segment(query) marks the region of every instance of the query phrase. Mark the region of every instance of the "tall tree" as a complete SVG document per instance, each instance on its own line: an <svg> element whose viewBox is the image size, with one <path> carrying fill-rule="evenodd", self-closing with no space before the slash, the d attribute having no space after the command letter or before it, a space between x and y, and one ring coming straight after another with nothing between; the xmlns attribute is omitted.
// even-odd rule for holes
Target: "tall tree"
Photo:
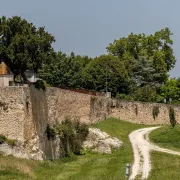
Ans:
<svg viewBox="0 0 180 180"><path fill-rule="evenodd" d="M54 37L46 31L44 27L42 27L36 28L31 22L30 24L27 20L20 18L22 17L15 16L11 18L7 18L3 16L0 20L0 55L1 59L0 60L5 62L5 63L8 67L15 77L19 75L23 78L24 82L27 82L27 78L25 74L26 69L27 70L34 70L34 72L37 72L45 61L48 60L49 55L51 54L52 48L51 44L55 41Z"/></svg>
<svg viewBox="0 0 180 180"><path fill-rule="evenodd" d="M172 78L167 81L166 82L161 88L161 96L167 100L168 101L169 101L171 97L172 103L178 103L179 105L180 101L180 78L176 79Z"/></svg>
<svg viewBox="0 0 180 180"><path fill-rule="evenodd" d="M46 81L49 84L53 86L69 87L76 88L81 88L83 80L82 79L82 75L81 73L83 69L91 60L92 59L87 56L82 56L78 55L76 56L73 52L68 56L60 51L58 53L54 53L52 57L51 55L51 61L48 63L43 64L43 66L41 70L39 71L40 77Z"/></svg>
<svg viewBox="0 0 180 180"><path fill-rule="evenodd" d="M120 62L118 58L111 55L103 55L94 59L84 68L82 72L83 82L84 83L83 87L87 89L95 90L100 91L106 91L106 87L109 92L115 92L125 93L127 90L129 79L127 72L123 64L123 63Z"/></svg>
<svg viewBox="0 0 180 180"><path fill-rule="evenodd" d="M141 57L146 57L147 61L150 61L152 68L154 68L155 72L160 74L158 75L159 79L156 77L155 81L159 81L161 84L167 80L167 73L174 67L176 60L174 55L173 52L172 46L173 42L171 38L172 33L171 32L168 28L166 28L156 32L154 33L156 34L146 36L145 34L141 34L137 35L132 33L126 38L121 38L118 40L116 40L107 47L108 52L113 55L119 57L119 58L124 64L128 72L131 77L133 76L134 72L137 72L137 64L139 67L139 62ZM139 69L140 72L143 69Z"/></svg>

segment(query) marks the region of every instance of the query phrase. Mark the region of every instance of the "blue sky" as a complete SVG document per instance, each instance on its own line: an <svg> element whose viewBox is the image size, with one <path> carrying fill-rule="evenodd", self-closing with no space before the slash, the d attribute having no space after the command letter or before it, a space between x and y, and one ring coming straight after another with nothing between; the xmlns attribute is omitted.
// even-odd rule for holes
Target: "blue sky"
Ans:
<svg viewBox="0 0 180 180"><path fill-rule="evenodd" d="M180 66L180 20L179 22L180 13L179 9L180 5L180 0L172 0L174 1L166 0L50 0L33 0L29 1L23 0L0 0L0 16L4 15L8 17L19 15L38 26L45 26L47 31L48 31L55 36L56 42L54 46L56 50L61 50L69 54L72 51L78 54L84 55L95 56L106 53L106 48L110 42L121 37L127 36L130 32L137 33L142 33L149 34L166 27L169 27L173 34L174 45L173 46L177 60L176 67L171 72L171 76L176 77L180 77L180 72L178 69Z"/></svg>

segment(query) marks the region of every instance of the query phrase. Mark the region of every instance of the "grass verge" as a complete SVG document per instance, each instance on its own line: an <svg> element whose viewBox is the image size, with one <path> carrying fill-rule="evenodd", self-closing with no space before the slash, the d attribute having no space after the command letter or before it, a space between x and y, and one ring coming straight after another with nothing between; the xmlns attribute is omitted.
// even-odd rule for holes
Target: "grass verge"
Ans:
<svg viewBox="0 0 180 180"><path fill-rule="evenodd" d="M0 180L20 180L33 179L35 178L34 169L36 168L37 162L30 160L23 159L12 157L14 156L4 156L0 155Z"/></svg>
<svg viewBox="0 0 180 180"><path fill-rule="evenodd" d="M162 147L167 148L173 150L180 151L180 125L175 126L175 128L171 128L173 127L166 125L168 126L164 126L151 132L149 136L150 140L156 144Z"/></svg>
<svg viewBox="0 0 180 180"><path fill-rule="evenodd" d="M149 177L148 180L179 180L180 178L180 173L179 169L180 165L180 156L177 156L165 153L157 152L153 152L155 151L151 152L151 155L152 169Z"/></svg>
<svg viewBox="0 0 180 180"><path fill-rule="evenodd" d="M172 179L173 180L179 180L180 178L180 171L178 171L178 170L180 166L180 156L173 155L165 153L160 152L156 152L152 151L151 154L152 170L150 175L149 180L157 180L161 179L166 180ZM180 125L175 126L175 128L172 128L171 126L165 125L167 126L164 126L151 132L149 136L150 140L159 146L162 147L173 150L180 151Z"/></svg>

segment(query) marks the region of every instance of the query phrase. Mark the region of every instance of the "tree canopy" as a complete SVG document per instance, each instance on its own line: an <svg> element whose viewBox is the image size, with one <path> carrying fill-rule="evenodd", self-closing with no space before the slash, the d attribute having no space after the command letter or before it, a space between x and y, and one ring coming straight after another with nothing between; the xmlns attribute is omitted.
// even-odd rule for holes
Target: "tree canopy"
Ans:
<svg viewBox="0 0 180 180"><path fill-rule="evenodd" d="M118 57L124 64L129 73L130 77L133 77L135 71L137 74L137 69L141 70L139 68L142 57L146 57L147 61L146 65L149 64L149 69L151 66L151 70L155 72L156 74L154 81L161 83L161 84L167 80L167 73L174 67L176 60L174 55L173 52L172 46L173 42L171 38L172 32L168 29L170 28L165 28L150 35L140 34L137 35L132 33L126 38L124 37L114 41L112 44L111 42L107 48L107 51L111 54Z"/></svg>
<svg viewBox="0 0 180 180"><path fill-rule="evenodd" d="M14 77L19 76L27 83L27 80L25 72L28 70L33 70L34 72L39 74L40 78L50 85L58 87L66 87L84 89L95 91L110 91L118 97L122 99L143 101L162 102L163 98L167 99L172 98L174 102L180 102L180 79L172 79L168 80L169 76L169 71L175 66L176 60L172 48L173 42L171 38L172 34L168 27L149 35L132 33L126 37L121 37L120 39L116 40L107 47L108 55L103 55L93 58L86 56L77 55L73 52L69 55L68 55L61 51L57 52L53 49L52 44L56 39L42 27L38 28L34 25L21 17L15 16L11 18L2 17L0 18L0 61L3 61L14 75Z"/></svg>
<svg viewBox="0 0 180 180"><path fill-rule="evenodd" d="M32 70L36 72L40 69L42 65L48 58L48 57L53 49L51 45L55 40L53 36L47 32L46 32L44 27L41 27L37 28L31 23L30 23L26 20L21 18L21 17L16 16L7 19L4 15L0 20L0 55L1 59L0 60L5 62L5 63L13 74L16 76L20 75L26 83L27 79L25 73L26 70Z"/></svg>
<svg viewBox="0 0 180 180"><path fill-rule="evenodd" d="M107 85L107 90L111 92L121 92L125 93L127 90L129 79L128 74L123 64L117 57L110 55L103 55L99 57L97 57L94 59L84 68L82 73L84 81L84 87L85 87L92 90L101 91L106 91L106 87Z"/></svg>
<svg viewBox="0 0 180 180"><path fill-rule="evenodd" d="M180 103L180 78L176 79L172 78L168 80L167 80L165 84L161 87L161 96L169 102L171 98L173 104L174 103Z"/></svg>

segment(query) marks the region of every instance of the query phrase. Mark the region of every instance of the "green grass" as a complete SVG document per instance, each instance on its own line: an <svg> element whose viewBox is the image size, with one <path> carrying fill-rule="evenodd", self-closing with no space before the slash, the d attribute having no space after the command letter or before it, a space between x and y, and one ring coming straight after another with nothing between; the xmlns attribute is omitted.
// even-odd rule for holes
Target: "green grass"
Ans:
<svg viewBox="0 0 180 180"><path fill-rule="evenodd" d="M176 125L178 126L175 126L175 128L173 128L170 126L164 126L151 132L149 138L150 136L150 140L156 144L162 147L178 151L180 151L180 125Z"/></svg>
<svg viewBox="0 0 180 180"><path fill-rule="evenodd" d="M152 152L151 155L152 166L152 170L149 179L152 180L157 180L161 179L166 180L172 179L170 180L179 180L180 178L180 173L179 169L180 165L180 156L173 155L159 152ZM164 126L151 132L149 138L150 136L150 140L156 144L161 147L178 151L180 151L180 125L175 126L175 128L165 125L167 126Z"/></svg>
<svg viewBox="0 0 180 180"><path fill-rule="evenodd" d="M35 178L34 169L36 168L37 162L30 160L23 159L12 157L14 156L4 156L0 155L0 180L20 180L33 179Z"/></svg>
<svg viewBox="0 0 180 180"><path fill-rule="evenodd" d="M22 169L13 168L15 170L6 172L2 179L4 180L9 179L26 179L26 175L30 179L45 180L49 179L54 180L88 180L122 180L126 179L125 176L125 171L126 163L133 163L133 154L131 145L128 136L131 131L141 128L146 127L145 125L141 125L135 124L130 123L111 118L105 121L104 121L92 126L99 128L104 131L108 133L112 136L116 137L123 141L123 146L118 150L114 152L110 155L96 154L91 153L84 155L79 156L75 156L72 158L66 158L53 162L49 161L41 162L37 162L25 160L20 160L15 158L19 164L22 161L26 167L28 173L25 173L26 171ZM1 163L3 161L0 161L0 170L7 170L4 168L2 168ZM3 160L7 159L9 157L4 157ZM7 168L9 170L8 165Z"/></svg>
<svg viewBox="0 0 180 180"><path fill-rule="evenodd" d="M133 154L131 145L129 141L128 135L133 131L137 129L146 127L148 126L142 125L134 124L126 122L111 118L107 120L94 125L92 126L99 128L104 131L108 133L112 136L116 137L123 141L123 146L118 150L114 152L110 155L94 154L90 152L85 155L78 156L74 156L70 158L64 158L53 162L51 161L47 161L41 162L30 160L21 159L10 156L6 157L0 156L0 180L27 180L31 179L40 180L104 180L125 180L125 169L126 163L133 163ZM151 152L152 169L148 180L179 180L180 175L180 171L178 171L180 166L180 157L168 154L157 152ZM179 142L180 140L180 126L176 126L173 130L170 126L165 126L161 128L154 131L150 134L150 139L155 143L161 146L171 149L179 150L180 146Z"/></svg>
<svg viewBox="0 0 180 180"><path fill-rule="evenodd" d="M151 153L152 169L150 175L148 179L149 180L179 180L180 178L180 173L179 169L180 165L180 156L177 156L164 153L158 152L153 152Z"/></svg>

